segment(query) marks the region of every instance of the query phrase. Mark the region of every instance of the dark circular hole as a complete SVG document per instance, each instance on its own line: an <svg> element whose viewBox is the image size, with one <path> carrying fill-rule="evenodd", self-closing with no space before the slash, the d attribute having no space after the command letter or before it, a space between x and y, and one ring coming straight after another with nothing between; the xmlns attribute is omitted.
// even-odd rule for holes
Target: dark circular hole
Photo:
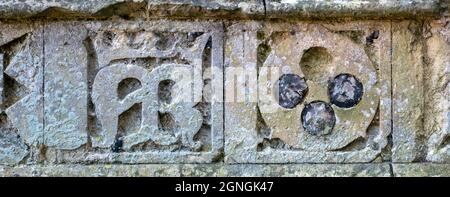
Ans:
<svg viewBox="0 0 450 197"><path fill-rule="evenodd" d="M336 121L334 110L332 108L328 103L321 101L314 101L306 105L301 114L301 119L304 130L312 135L320 135L318 136L325 135L331 133Z"/></svg>
<svg viewBox="0 0 450 197"><path fill-rule="evenodd" d="M363 93L363 86L361 82L354 76L350 74L344 73L345 74L340 74L335 77L330 83L328 87L328 90L330 98L330 102L335 105L342 108L349 108L354 106L358 104L362 97Z"/></svg>
<svg viewBox="0 0 450 197"><path fill-rule="evenodd" d="M284 74L279 78L278 83L278 102L280 106L291 109L298 105L298 104L302 102L307 93L308 89L308 86L305 79L295 74Z"/></svg>
<svg viewBox="0 0 450 197"><path fill-rule="evenodd" d="M123 146L123 139L121 138L116 138L112 146L111 147L111 151L115 153L117 153L121 151Z"/></svg>

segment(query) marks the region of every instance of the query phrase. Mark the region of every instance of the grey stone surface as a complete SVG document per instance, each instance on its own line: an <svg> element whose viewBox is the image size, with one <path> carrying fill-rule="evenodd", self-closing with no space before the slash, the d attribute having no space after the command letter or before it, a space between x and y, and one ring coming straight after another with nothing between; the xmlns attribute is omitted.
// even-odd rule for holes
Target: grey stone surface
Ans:
<svg viewBox="0 0 450 197"><path fill-rule="evenodd" d="M414 0L378 1L362 0L340 1L336 0L328 1L291 0L290 0L266 0L266 13L269 18L284 18L288 17L305 18L324 18L343 17L362 18L367 17L390 18L403 18L431 16L438 16L441 14L443 7L443 3L447 0Z"/></svg>
<svg viewBox="0 0 450 197"><path fill-rule="evenodd" d="M0 166L0 176L72 176L108 176L112 177L137 176L168 176L172 177L189 176L214 177L239 177L243 176L250 177L271 177L275 176L280 177L336 177L349 176L360 177L375 176L386 177L391 176L389 164L344 164L340 165L334 164L290 164L286 165L248 164L247 165L241 164L228 165L220 164L170 164L124 165L61 165L39 166L28 166L8 167Z"/></svg>
<svg viewBox="0 0 450 197"><path fill-rule="evenodd" d="M407 0L385 1L357 0L348 1L332 0L322 1L300 0L247 0L243 1L235 0L93 0L89 1L77 0L60 0L56 1L48 0L10 0L0 2L0 18L27 18L34 17L57 18L105 18L112 17L135 18L170 17L178 18L199 17L234 18L314 18L318 19L340 17L377 18L406 18L429 17L436 17L444 13L448 6L445 0Z"/></svg>
<svg viewBox="0 0 450 197"><path fill-rule="evenodd" d="M0 25L0 53L3 57L2 81L3 87L2 96L2 110L0 128L1 135L0 140L0 163L10 165L16 164L23 161L25 163L32 163L35 158L31 156L36 148L43 142L43 88L42 45L42 33L43 29L41 23L24 23L18 24L14 23L2 22ZM28 156L27 161L24 158Z"/></svg>
<svg viewBox="0 0 450 197"><path fill-rule="evenodd" d="M425 97L423 94L423 85L424 80L423 67L423 42L420 41L422 25L418 22L405 21L396 23L397 25L393 26L392 70L393 88L393 132L392 136L393 140L392 158L394 162L411 162L416 160L419 156L420 143L418 140L422 130L423 105Z"/></svg>
<svg viewBox="0 0 450 197"><path fill-rule="evenodd" d="M58 1L50 0L9 0L0 2L0 14L1 18L26 18L43 16L46 17L56 18L91 17L95 16L106 17L114 15L124 16L145 16L145 11L146 5L145 0L91 0L87 1L83 0L56 0Z"/></svg>
<svg viewBox="0 0 450 197"><path fill-rule="evenodd" d="M450 0L349 1L333 0L321 1L299 0L96 0L92 1L70 0L11 0L0 2L0 78L0 176L450 176L450 88L449 84L450 56Z"/></svg>
<svg viewBox="0 0 450 197"><path fill-rule="evenodd" d="M450 164L446 164L424 163L410 163L408 164L393 164L393 170L394 176L401 177L450 177Z"/></svg>
<svg viewBox="0 0 450 197"><path fill-rule="evenodd" d="M87 51L83 43L87 36L87 32L79 22L57 22L55 23L49 23L45 25L45 34L44 38L45 46L44 96L45 132L45 145L51 147L62 149L76 149L87 142L87 132L86 132L88 117L87 107L88 91L87 93L88 85L87 81L88 61Z"/></svg>
<svg viewBox="0 0 450 197"><path fill-rule="evenodd" d="M226 161L233 163L300 163L304 162L325 163L369 162L375 160L386 146L390 132L390 67L389 60L390 42L389 24L380 22L360 22L336 24L299 22L293 23L264 23L237 23L229 26L225 48L225 63L226 69L225 88L225 147ZM306 104L319 100L328 103L329 99L328 90L329 81L341 73L351 73L361 80L365 90L362 100L353 108L342 108L332 105L336 118L336 124L329 135L316 136L304 131L300 119L301 113ZM306 78L309 87L308 94L303 103L292 109L282 108L273 96L272 86L283 73L293 73ZM258 81L243 81L238 78L245 78L253 70L257 70ZM377 30L381 36L372 43L367 43L365 38ZM233 100L235 86L239 93L237 100ZM237 68L243 69L239 72L227 72ZM242 97L257 98L248 100L238 99ZM259 50L261 46L270 49L263 51Z"/></svg>
<svg viewBox="0 0 450 197"><path fill-rule="evenodd" d="M112 165L108 164L104 165L78 165L80 164L64 165L32 166L22 165L14 167L8 166L0 166L0 176L19 176L23 177L38 176L50 177L69 176L81 177L88 176L101 177L99 176L118 177L141 176L166 177L194 176L209 177L223 177L227 176L236 177L244 176L285 177L344 177L342 176L365 177L369 176L386 177L392 176L399 177L421 177L425 176L442 177L446 177L450 176L450 164L444 164L422 163L398 164L392 164L392 168L388 163L380 163L376 164L288 164L284 165L272 164L235 164L231 165L217 164L170 164Z"/></svg>
<svg viewBox="0 0 450 197"><path fill-rule="evenodd" d="M429 28L425 37L425 45L427 49L425 54L427 58L425 71L427 79L424 84L424 94L426 97L424 116L424 129L429 137L426 143L427 145L427 160L435 162L450 162L450 59L449 55L450 51L450 18L444 18L438 21L434 21L429 24Z"/></svg>
<svg viewBox="0 0 450 197"><path fill-rule="evenodd" d="M263 0L217 0L213 1L209 0L149 0L147 3L147 8L148 16L151 18L164 16L165 17L169 17L184 18L191 17L212 18L210 17L219 18L260 18L264 17L265 11Z"/></svg>
<svg viewBox="0 0 450 197"><path fill-rule="evenodd" d="M397 22L397 26L393 30L393 118L393 161L398 162L429 161L443 163L448 163L450 158L449 146L450 116L449 91L448 91L450 63L449 57L450 45L450 38L448 18L443 18L439 20L416 22L407 21L401 22Z"/></svg>
<svg viewBox="0 0 450 197"><path fill-rule="evenodd" d="M9 0L0 2L0 18L28 18L33 17L56 18L105 18L112 17L135 18L168 17L197 17L201 16L206 17L228 17L235 18L239 17L260 16L264 16L264 9L262 0L248 0L244 1L230 0L220 0L216 1L206 0L92 0L88 1L80 0L60 0L56 1L50 0L24 0Z"/></svg>
<svg viewBox="0 0 450 197"><path fill-rule="evenodd" d="M4 133L2 132L6 132L3 130L0 134L0 164L6 165L10 165L17 164L23 160L29 153L28 148L22 140L16 136L18 135L12 132Z"/></svg>

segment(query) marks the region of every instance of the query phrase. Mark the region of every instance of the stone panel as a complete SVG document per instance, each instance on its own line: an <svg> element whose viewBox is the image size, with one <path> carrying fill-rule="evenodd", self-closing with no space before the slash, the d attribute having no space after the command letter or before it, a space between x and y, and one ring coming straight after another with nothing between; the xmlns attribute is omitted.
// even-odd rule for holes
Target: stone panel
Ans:
<svg viewBox="0 0 450 197"><path fill-rule="evenodd" d="M450 30L448 17L443 19L434 21L410 21L398 22L393 29L393 124L393 162L421 162L428 161L445 163L450 162L449 136L450 128L449 79L450 61L449 57L450 49Z"/></svg>
<svg viewBox="0 0 450 197"><path fill-rule="evenodd" d="M155 177L229 177L271 177L275 176L280 177L371 177L387 177L392 176L390 172L390 166L384 163L372 164L288 164L284 165L268 164L254 164L250 165L242 164L226 165L220 164L150 164L128 165L117 164L113 165L108 164L98 165L88 165L72 164L60 165L38 166L33 167L29 166L5 167L0 166L0 176L29 177L59 177L63 176L78 177L136 177L141 176L146 177L150 176Z"/></svg>
<svg viewBox="0 0 450 197"><path fill-rule="evenodd" d="M43 141L43 88L42 43L42 25L38 23L18 23L0 22L0 58L1 76L0 89L1 94L0 134L0 164L12 165L20 163L32 164L37 162L38 158L39 148Z"/></svg>
<svg viewBox="0 0 450 197"><path fill-rule="evenodd" d="M450 163L450 55L450 18L443 18L442 20L431 22L425 34L426 39L425 43L427 48L426 56L427 55L425 71L425 75L426 79L424 85L424 98L426 98L424 116L424 129L430 137L427 140L427 153L426 157L428 161Z"/></svg>
<svg viewBox="0 0 450 197"><path fill-rule="evenodd" d="M87 142L87 107L88 91L87 77L88 61L87 50L83 43L87 36L87 32L79 22L58 22L45 25L45 63L44 80L45 78L44 91L45 137L45 145L59 149L74 149L79 147Z"/></svg>
<svg viewBox="0 0 450 197"><path fill-rule="evenodd" d="M46 26L45 108L46 120L45 141L48 148L46 152L46 162L53 163L206 163L220 160L223 146L222 110L222 24L213 22L184 22L161 20L156 21L80 22L50 22Z"/></svg>
<svg viewBox="0 0 450 197"><path fill-rule="evenodd" d="M424 97L423 92L423 71L423 53L424 49L422 35L422 29L423 25L419 22L409 21L400 22L395 20L395 26L393 26L393 36L392 47L393 55L392 59L393 99L393 136L393 161L398 162L410 162L418 159L420 151L419 151L421 143L417 141L423 129L422 125Z"/></svg>
<svg viewBox="0 0 450 197"><path fill-rule="evenodd" d="M381 152L388 147L388 137L391 131L390 76L390 23L369 22L334 23L311 23L307 22L285 23L236 23L228 27L225 48L225 147L226 161L232 163L324 163L328 162L341 163L382 161ZM292 78L286 81L282 77Z"/></svg>

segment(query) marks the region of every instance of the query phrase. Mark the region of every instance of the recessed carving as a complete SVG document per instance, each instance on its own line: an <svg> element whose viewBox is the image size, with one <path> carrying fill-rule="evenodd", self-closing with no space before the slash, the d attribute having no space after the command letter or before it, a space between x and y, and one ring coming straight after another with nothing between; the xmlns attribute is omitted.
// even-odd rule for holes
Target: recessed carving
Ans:
<svg viewBox="0 0 450 197"><path fill-rule="evenodd" d="M229 68L239 67L249 69L256 64L257 78L257 87L253 87L251 82L246 81L235 86L249 89L243 97L248 97L247 93L254 89L258 89L257 102L226 103L226 134L231 137L226 139L229 162L271 163L332 162L370 162L380 156L387 145L390 130L388 122L391 110L387 101L390 97L389 72L390 67L386 63L389 59L389 44L388 39L389 25L385 24L372 25L367 23L332 24L320 23L289 23L273 22L263 24L244 23L230 27L226 49L235 49L240 47L243 42L246 46L242 51L232 50L226 55ZM363 44L364 35L370 35L375 28L379 30L378 40L369 47ZM356 32L355 36L349 36L344 32ZM232 84L232 79L227 77L226 84ZM244 73L237 78L249 74Z"/></svg>
<svg viewBox="0 0 450 197"><path fill-rule="evenodd" d="M62 31L75 35L70 37L64 37L50 47L49 51L55 51L56 55L49 57L48 76L52 77L53 71L59 70L69 79L78 80L54 81L48 85L56 92L61 91L66 100L76 100L72 105L55 105L53 110L71 110L75 118L80 118L80 123L86 123L87 132L82 129L69 133L58 129L69 126L73 129L81 125L62 124L64 119L52 118L47 121L54 121L57 129L53 128L48 139L49 144L53 143L47 152L58 151L58 162L123 162L128 163L201 162L212 162L222 147L221 126L221 104L215 101L223 88L217 87L220 83L222 70L212 69L221 67L221 50L220 43L221 25L198 22L185 22L151 21L149 22L125 22L121 25L113 25L108 22L55 22L48 25L49 30L47 36L49 43L51 37L58 37ZM80 63L76 66L68 63L61 68L55 67L57 58L66 58L58 49L74 50L73 60ZM174 27L168 28L167 23L173 23ZM56 97L49 97L49 101L56 100ZM64 136L55 140L57 135ZM111 158L109 154L117 155ZM53 95L49 90L48 95Z"/></svg>
<svg viewBox="0 0 450 197"><path fill-rule="evenodd" d="M167 103L167 104L171 103L172 99L172 87L174 86L175 82L171 80L164 80L159 83L158 95L160 103Z"/></svg>
<svg viewBox="0 0 450 197"><path fill-rule="evenodd" d="M301 58L300 65L303 72L305 76L308 80L321 81L326 81L328 76L327 75L328 71L327 70L331 68L332 65L330 65L333 59L332 55L329 52L326 48L322 47L311 47L304 51L304 52Z"/></svg>
<svg viewBox="0 0 450 197"><path fill-rule="evenodd" d="M137 79L132 78L128 78L123 80L119 83L117 92L119 99L123 99L129 94L141 88L142 86L141 82Z"/></svg>

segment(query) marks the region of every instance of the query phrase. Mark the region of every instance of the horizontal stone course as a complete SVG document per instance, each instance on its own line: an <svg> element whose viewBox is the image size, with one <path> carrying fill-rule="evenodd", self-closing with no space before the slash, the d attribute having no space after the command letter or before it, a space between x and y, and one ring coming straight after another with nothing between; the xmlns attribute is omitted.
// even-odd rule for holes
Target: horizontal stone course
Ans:
<svg viewBox="0 0 450 197"><path fill-rule="evenodd" d="M392 165L393 169L393 172L394 176L401 177L449 177L450 175L450 166L449 164L445 164L423 163L411 163L409 164L394 164Z"/></svg>
<svg viewBox="0 0 450 197"><path fill-rule="evenodd" d="M217 164L163 164L119 165L115 164L111 165L81 165L77 164L69 165L31 166L20 166L14 167L0 166L0 176L18 177L46 176L50 177L69 176L74 177L97 176L119 177L138 176L165 177L195 176L210 177L239 177L243 176L250 177L258 176L267 177L366 177L422 177L426 176L441 177L446 177L450 176L450 164L444 164L422 163L400 164L378 163L380 164L286 164L282 165L278 164L235 164L231 165Z"/></svg>
<svg viewBox="0 0 450 197"><path fill-rule="evenodd" d="M345 164L341 165L331 164L293 164L277 165L255 164L236 164L232 165L216 164L150 164L148 165L66 165L44 166L19 166L14 168L4 167L0 167L0 176L121 176L167 176L171 177L186 176L219 177L229 176L234 177L239 177L243 176L252 177L258 176L267 177L301 177L320 177L353 176L359 177L372 176L381 176L386 177L391 176L389 164Z"/></svg>
<svg viewBox="0 0 450 197"><path fill-rule="evenodd" d="M326 18L346 17L359 18L405 18L428 17L439 17L448 7L446 0L409 0L387 1L356 0L350 1L329 0L325 1L299 0L247 0L243 1L231 0L111 0L95 0L91 1L75 0L9 0L0 2L0 18L26 18L35 17L58 18L105 18L116 16L130 18L172 17L181 18L197 17L234 18L313 18L317 19Z"/></svg>

